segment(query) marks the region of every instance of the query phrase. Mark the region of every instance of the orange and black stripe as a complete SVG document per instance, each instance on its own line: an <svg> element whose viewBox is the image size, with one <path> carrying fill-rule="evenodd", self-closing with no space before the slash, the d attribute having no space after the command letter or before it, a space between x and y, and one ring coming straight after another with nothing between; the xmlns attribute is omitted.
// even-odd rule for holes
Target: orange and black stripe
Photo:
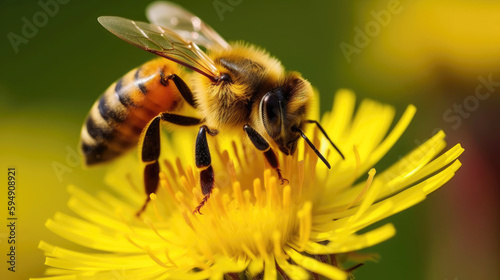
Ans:
<svg viewBox="0 0 500 280"><path fill-rule="evenodd" d="M182 98L174 83L170 83L166 78L172 73L181 74L176 64L165 59L160 58L148 62L137 68L130 71L107 89L104 93L93 105L82 128L81 137L81 147L87 166L108 161L118 157L126 151L136 146L142 132L146 126L154 117L163 112L174 112Z"/></svg>

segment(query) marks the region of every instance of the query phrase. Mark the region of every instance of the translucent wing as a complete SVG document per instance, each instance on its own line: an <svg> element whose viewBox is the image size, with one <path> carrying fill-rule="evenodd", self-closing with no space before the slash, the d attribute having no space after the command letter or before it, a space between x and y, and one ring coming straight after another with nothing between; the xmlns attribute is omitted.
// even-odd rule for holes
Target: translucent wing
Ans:
<svg viewBox="0 0 500 280"><path fill-rule="evenodd" d="M171 60L187 67L204 75L213 80L218 79L219 73L212 60L193 42L187 41L183 38L173 31L153 24L135 21L119 17L108 16L98 17L98 21L108 30L120 38L140 48Z"/></svg>
<svg viewBox="0 0 500 280"><path fill-rule="evenodd" d="M174 3L164 1L152 2L147 8L146 13L149 21L156 24L172 30L181 36L187 41L191 41L208 49L219 47L227 49L230 48L229 44L215 31L198 17L178 5Z"/></svg>

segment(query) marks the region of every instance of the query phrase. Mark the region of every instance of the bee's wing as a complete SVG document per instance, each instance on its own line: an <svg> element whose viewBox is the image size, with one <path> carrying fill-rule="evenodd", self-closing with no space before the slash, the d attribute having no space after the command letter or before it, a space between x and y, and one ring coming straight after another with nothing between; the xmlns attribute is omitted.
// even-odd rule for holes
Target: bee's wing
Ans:
<svg viewBox="0 0 500 280"><path fill-rule="evenodd" d="M230 48L229 44L215 31L198 17L176 4L164 1L156 1L147 6L146 13L149 21L153 23L164 27L173 30L187 41L191 41L208 49L211 49L217 47L226 49Z"/></svg>
<svg viewBox="0 0 500 280"><path fill-rule="evenodd" d="M105 28L120 38L140 48L171 60L187 67L204 75L213 80L219 76L219 72L210 58L193 42L187 41L175 32L171 30L153 24L135 21L119 17L107 16L102 16L97 19Z"/></svg>

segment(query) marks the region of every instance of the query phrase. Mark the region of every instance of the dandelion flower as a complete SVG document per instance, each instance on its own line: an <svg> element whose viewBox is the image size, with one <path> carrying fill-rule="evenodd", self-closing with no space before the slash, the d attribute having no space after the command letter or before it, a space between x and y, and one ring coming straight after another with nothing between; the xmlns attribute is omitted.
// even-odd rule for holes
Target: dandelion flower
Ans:
<svg viewBox="0 0 500 280"><path fill-rule="evenodd" d="M132 157L118 161L105 180L114 192L103 190L92 196L75 186L69 186L70 195L69 206L79 217L58 213L45 224L53 232L77 244L92 249L80 252L57 247L42 241L39 246L46 254L47 276L60 279L308 279L321 276L331 279L347 279L349 272L339 261L339 256L356 256L355 251L377 244L390 238L395 234L394 225L387 224L363 233L358 232L372 224L416 204L453 177L455 172L461 165L457 158L463 151L459 144L441 154L445 146L444 133L440 132L384 171L378 173L373 167L397 141L409 124L416 110L413 106L409 106L389 132L395 113L394 107L364 99L354 115L355 95L347 90L340 90L335 99L332 110L323 116L321 123L336 144L343 149L346 159L342 160L313 125L308 132L316 146L332 165L332 169L328 170L309 147L300 142L297 152L292 156L279 155L283 175L290 183L280 184L275 173L266 164L264 156L239 137L228 135L211 139L214 169L216 173L216 186L201 215L191 213L203 198L194 164L194 138L192 132L176 132L162 145L162 163L161 186L158 192L150 196L151 203L139 219L135 214L145 200L139 178L135 178L140 166Z"/></svg>

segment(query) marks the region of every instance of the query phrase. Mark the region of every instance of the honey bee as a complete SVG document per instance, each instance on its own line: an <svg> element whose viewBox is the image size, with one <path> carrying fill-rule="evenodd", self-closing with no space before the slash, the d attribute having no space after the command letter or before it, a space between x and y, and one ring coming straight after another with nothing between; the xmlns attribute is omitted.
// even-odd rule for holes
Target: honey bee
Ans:
<svg viewBox="0 0 500 280"><path fill-rule="evenodd" d="M112 160L139 144L140 156L145 166L143 172L146 200L137 215L144 211L149 201L150 194L156 192L159 183L160 125L162 121L182 126L199 126L195 147L195 163L199 171L201 190L204 197L194 212L200 213L200 209L208 200L214 186L214 171L212 167L207 135L214 137L221 131L237 128L245 134L256 149L262 152L270 166L275 170L282 184L287 181L281 174L279 162L273 147L278 147L283 154L292 155L296 151L298 139L302 137L329 169L330 165L303 132L305 124L315 124L341 156L345 158L317 121L306 119L313 95L311 84L297 72L287 72L278 60L263 50L245 43L228 43L209 26L194 15L177 5L169 2L155 2L146 9L150 24L118 17L108 16L99 17L98 21L109 31L129 43L161 57L150 61L130 71L110 86L93 105L81 131L81 147L87 166ZM195 108L203 118L181 115L183 105ZM204 47L208 54L201 50L199 46Z"/></svg>

